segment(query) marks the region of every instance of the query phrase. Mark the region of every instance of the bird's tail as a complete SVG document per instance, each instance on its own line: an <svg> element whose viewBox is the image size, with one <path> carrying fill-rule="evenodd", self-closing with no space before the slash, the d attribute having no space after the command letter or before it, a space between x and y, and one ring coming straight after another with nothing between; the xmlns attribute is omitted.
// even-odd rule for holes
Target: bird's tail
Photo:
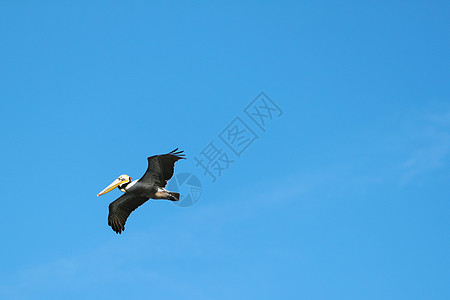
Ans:
<svg viewBox="0 0 450 300"><path fill-rule="evenodd" d="M168 192L168 198L167 198L168 200L177 201L180 199L180 194L175 192Z"/></svg>

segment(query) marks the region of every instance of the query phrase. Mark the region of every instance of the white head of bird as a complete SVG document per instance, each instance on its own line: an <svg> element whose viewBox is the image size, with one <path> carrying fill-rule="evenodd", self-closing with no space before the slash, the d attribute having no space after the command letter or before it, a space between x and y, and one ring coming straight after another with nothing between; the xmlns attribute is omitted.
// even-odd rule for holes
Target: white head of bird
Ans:
<svg viewBox="0 0 450 300"><path fill-rule="evenodd" d="M121 175L103 190L99 193L96 195L99 196L105 194L117 187L123 191L125 190L121 189L121 185L128 183L130 183L132 180L133 179L129 176L125 174L124 174L122 175Z"/></svg>

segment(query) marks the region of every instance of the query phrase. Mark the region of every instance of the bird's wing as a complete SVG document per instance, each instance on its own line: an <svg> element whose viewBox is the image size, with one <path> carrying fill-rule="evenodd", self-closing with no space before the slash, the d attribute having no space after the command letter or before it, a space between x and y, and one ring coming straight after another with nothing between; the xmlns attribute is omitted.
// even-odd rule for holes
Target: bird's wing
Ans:
<svg viewBox="0 0 450 300"><path fill-rule="evenodd" d="M183 151L178 151L178 147L176 149L167 154L159 155L148 157L148 167L146 172L143 176L139 181L144 182L149 182L157 184L160 187L165 187L169 179L173 176L174 170L174 166L175 162L181 159L185 159Z"/></svg>
<svg viewBox="0 0 450 300"><path fill-rule="evenodd" d="M133 211L138 207L147 201L149 198L139 196L129 193L125 193L120 197L109 205L108 225L112 227L115 232L120 234L125 229L124 226L128 217L131 213Z"/></svg>

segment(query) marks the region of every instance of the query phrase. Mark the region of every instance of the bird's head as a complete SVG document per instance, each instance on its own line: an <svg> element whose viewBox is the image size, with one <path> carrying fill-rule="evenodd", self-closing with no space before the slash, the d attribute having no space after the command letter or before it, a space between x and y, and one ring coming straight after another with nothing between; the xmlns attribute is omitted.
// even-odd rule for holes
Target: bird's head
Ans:
<svg viewBox="0 0 450 300"><path fill-rule="evenodd" d="M103 190L99 193L96 195L99 196L105 194L108 192L121 185L132 181L132 178L129 176L125 174L121 175L108 186Z"/></svg>

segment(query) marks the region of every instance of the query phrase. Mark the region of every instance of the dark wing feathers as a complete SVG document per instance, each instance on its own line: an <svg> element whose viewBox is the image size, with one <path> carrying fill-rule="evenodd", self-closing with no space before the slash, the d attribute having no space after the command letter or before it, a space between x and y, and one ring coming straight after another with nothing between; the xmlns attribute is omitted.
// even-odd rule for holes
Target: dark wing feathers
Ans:
<svg viewBox="0 0 450 300"><path fill-rule="evenodd" d="M147 158L148 162L148 167L146 172L140 180L141 182L145 181L149 182L154 183L161 187L165 187L169 179L173 176L174 170L174 166L175 162L181 159L185 159L183 151L178 151L178 147L172 151L166 154L152 156Z"/></svg>
<svg viewBox="0 0 450 300"><path fill-rule="evenodd" d="M115 232L120 234L125 229L124 226L128 217L131 213L133 211L138 207L147 201L150 198L142 197L129 193L125 193L120 197L109 205L108 225L112 227Z"/></svg>

